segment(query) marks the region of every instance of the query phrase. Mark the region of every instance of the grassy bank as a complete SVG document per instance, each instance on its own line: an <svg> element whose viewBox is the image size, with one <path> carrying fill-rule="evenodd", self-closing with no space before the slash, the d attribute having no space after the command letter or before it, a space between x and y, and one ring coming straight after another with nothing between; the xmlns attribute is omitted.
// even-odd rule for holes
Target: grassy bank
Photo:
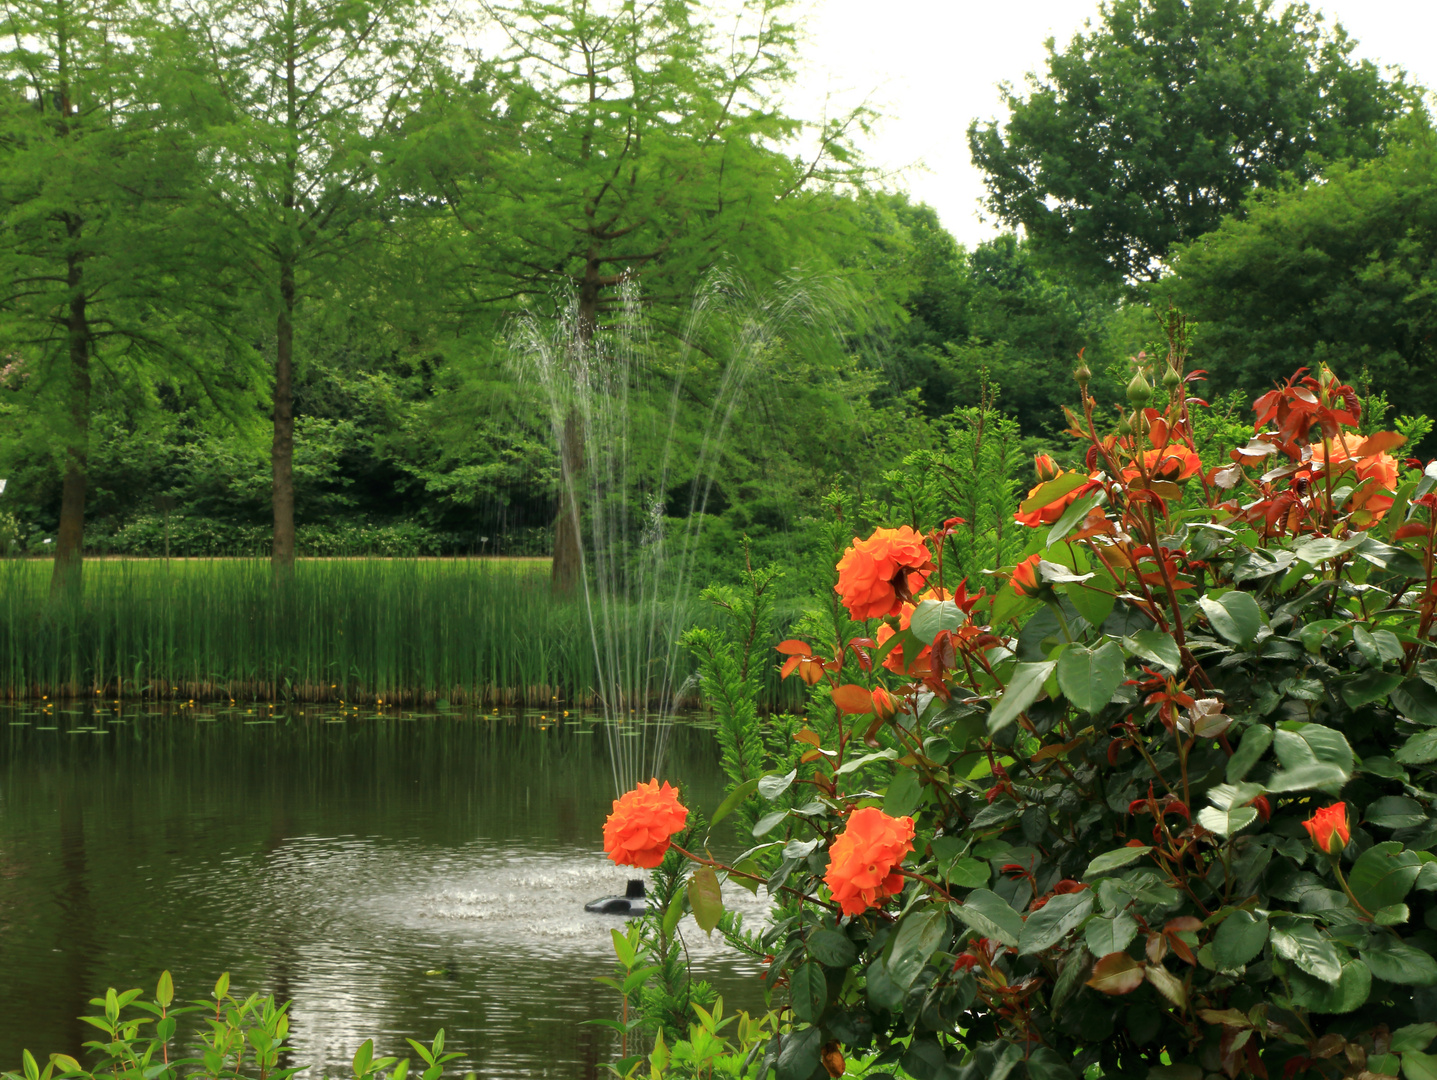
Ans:
<svg viewBox="0 0 1437 1080"><path fill-rule="evenodd" d="M49 561L0 560L0 697L21 698L92 696L324 701L380 699L397 703L546 704L554 700L594 705L599 684L588 618L582 601L553 599L549 591L547 560L341 559L300 560L287 588L274 588L268 561L261 559L90 560L85 567L83 597L51 601ZM663 642L695 616L697 606L689 603L676 617L666 611L654 624L622 604L607 619L615 646L608 663L627 694L655 681L657 661L646 661L648 636ZM687 657L679 656L673 675L678 686L689 674Z"/></svg>

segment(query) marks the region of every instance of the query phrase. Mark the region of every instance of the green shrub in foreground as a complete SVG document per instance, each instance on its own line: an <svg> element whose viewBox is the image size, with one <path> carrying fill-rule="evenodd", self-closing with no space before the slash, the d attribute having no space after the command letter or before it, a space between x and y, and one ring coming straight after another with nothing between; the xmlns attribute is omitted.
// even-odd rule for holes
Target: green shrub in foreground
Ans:
<svg viewBox="0 0 1437 1080"><path fill-rule="evenodd" d="M669 851L696 864L685 898L700 923L764 960L766 983L783 1008L779 1031L733 1050L735 1075L821 1080L856 1053L921 1080L1437 1077L1437 466L1402 477L1393 433L1359 431L1359 402L1329 371L1301 374L1256 402L1255 435L1223 467L1203 469L1193 445L1186 376L1176 352L1162 370L1166 408L1148 408L1154 390L1141 370L1115 430L1102 428L1086 393L1082 414L1069 414L1073 434L1089 446L1086 469L1066 473L1040 461L1040 483L1018 507L1031 538L1024 559L994 575L994 592L944 577L947 539L956 521L927 531L881 530L840 560L836 587L856 624L836 608L831 627L813 621L780 647L787 672L811 684L806 723L786 746L728 701L737 676L712 656L701 667L733 724L733 795L712 817L743 809L757 845L730 862L714 860L702 845ZM775 910L761 932L731 922L718 896L718 879L767 885ZM641 1053L618 1065L624 1075L659 1074L663 1065Z"/></svg>
<svg viewBox="0 0 1437 1080"><path fill-rule="evenodd" d="M176 1005L172 979L167 971L161 975L153 1000L145 1002L139 989L118 993L112 988L90 1002L100 1014L82 1018L96 1029L99 1037L84 1044L95 1060L88 1068L68 1054L51 1054L43 1069L27 1049L19 1072L0 1073L0 1080L176 1080L200 1077L231 1080L285 1080L308 1067L280 1065L293 1050L284 1044L289 1031L288 1002L278 1005L272 996L250 995L242 1001L231 994L227 972L218 979L210 1000ZM357 1050L352 1062L353 1080L406 1080L411 1059L375 1058L373 1040L366 1040ZM407 1040L423 1063L422 1080L439 1080L446 1064L462 1055L444 1050L445 1040L442 1028L428 1047L412 1039ZM193 1030L180 1034L179 1020L186 1019Z"/></svg>

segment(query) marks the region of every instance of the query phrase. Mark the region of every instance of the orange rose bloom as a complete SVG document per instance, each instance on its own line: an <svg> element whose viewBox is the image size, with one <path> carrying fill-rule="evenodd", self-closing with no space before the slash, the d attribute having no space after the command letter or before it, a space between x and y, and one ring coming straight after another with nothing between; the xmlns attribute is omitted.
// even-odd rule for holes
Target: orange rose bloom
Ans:
<svg viewBox="0 0 1437 1080"><path fill-rule="evenodd" d="M647 783L639 783L636 788L613 802L613 810L606 820L603 829L605 851L615 864L647 868L657 868L670 846L670 837L684 827L689 811L678 800L678 791L666 781L661 788L656 778Z"/></svg>
<svg viewBox="0 0 1437 1080"><path fill-rule="evenodd" d="M1040 483L1055 479L1060 475L1061 471L1049 454L1036 454L1034 460L1036 474Z"/></svg>
<svg viewBox="0 0 1437 1080"><path fill-rule="evenodd" d="M1339 802L1328 807L1317 810L1313 816L1302 823L1307 830L1316 848L1330 855L1337 855L1345 848L1350 838L1350 831L1346 813L1345 803Z"/></svg>
<svg viewBox="0 0 1437 1080"><path fill-rule="evenodd" d="M921 584L933 566L931 554L921 535L907 525L896 529L877 529L869 539L860 541L856 537L837 565L839 577L835 590L841 597L852 618L859 621L899 614L903 604Z"/></svg>
<svg viewBox="0 0 1437 1080"><path fill-rule="evenodd" d="M1019 594L1026 597L1036 597L1039 593L1041 586L1038 575L1041 553L1035 553L1021 563L1017 565L1010 578L1010 583Z"/></svg>
<svg viewBox="0 0 1437 1080"><path fill-rule="evenodd" d="M1201 462L1197 454L1183 444L1173 444L1163 448L1144 451L1143 462L1150 479L1177 482L1183 481L1200 471ZM1142 474L1135 464L1124 469L1123 476L1127 481L1137 480Z"/></svg>
<svg viewBox="0 0 1437 1080"><path fill-rule="evenodd" d="M843 831L834 841L830 849L830 863L824 879L844 915L858 915L869 908L879 906L885 899L901 890L903 878L897 871L905 855L913 850L914 824L911 817L892 818L873 806L855 810L850 816Z"/></svg>
<svg viewBox="0 0 1437 1080"><path fill-rule="evenodd" d="M1397 488L1398 468L1396 460L1386 451L1364 458L1351 457L1339 442L1331 446L1334 475L1355 467L1354 483L1360 484L1348 503L1357 527L1366 528L1379 521L1394 504L1392 493ZM1327 460L1323 445L1318 443L1312 446L1312 463L1317 466Z"/></svg>

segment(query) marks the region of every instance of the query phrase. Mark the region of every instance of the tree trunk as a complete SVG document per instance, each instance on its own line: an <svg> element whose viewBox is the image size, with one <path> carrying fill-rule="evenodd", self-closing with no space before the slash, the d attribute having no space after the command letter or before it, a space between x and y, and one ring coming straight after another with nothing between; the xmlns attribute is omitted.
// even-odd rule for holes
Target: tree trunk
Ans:
<svg viewBox="0 0 1437 1080"><path fill-rule="evenodd" d="M82 577L82 551L87 472L91 385L89 365L91 337L82 285L83 273L81 261L72 257L67 266L67 280L70 292L67 326L69 362L69 425L59 527L56 539L51 591L55 595L80 586Z"/></svg>
<svg viewBox="0 0 1437 1080"><path fill-rule="evenodd" d="M280 303L277 321L277 341L275 379L273 398L272 488L273 526L272 567L277 577L292 571L295 555L294 497L293 478L293 446L294 424L292 392L293 372L293 317L295 294L294 266L287 260L280 265Z"/></svg>
<svg viewBox="0 0 1437 1080"><path fill-rule="evenodd" d="M584 427L577 401L571 401L560 436L561 478L562 485L555 527L551 572L552 592L563 594L572 593L580 582L582 574L581 523L584 462ZM597 324L597 310L601 285L599 278L597 261L591 259L586 265L584 278L580 285L574 348L583 351L591 347ZM570 366L577 372L579 365L575 363Z"/></svg>

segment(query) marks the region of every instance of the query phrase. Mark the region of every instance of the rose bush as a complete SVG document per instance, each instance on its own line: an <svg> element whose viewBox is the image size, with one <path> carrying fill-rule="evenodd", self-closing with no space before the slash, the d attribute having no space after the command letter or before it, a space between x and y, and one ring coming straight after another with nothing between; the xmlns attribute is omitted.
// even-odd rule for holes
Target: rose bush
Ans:
<svg viewBox="0 0 1437 1080"><path fill-rule="evenodd" d="M756 844L728 863L704 855L696 874L767 885L775 910L760 932L725 925L707 883L689 898L702 923L764 961L779 1018L729 1063L729 1074L802 1080L842 1074L860 1060L873 1077L892 1067L920 1080L1074 1080L1078 1078L1437 1078L1437 724L1437 464L1396 469L1400 433L1364 430L1359 398L1329 370L1300 373L1258 400L1251 437L1204 464L1194 434L1193 374L1176 348L1161 365L1161 407L1142 356L1123 407L1106 413L1086 390L1067 420L1085 468L1062 471L1040 461L1040 482L1014 515L1029 529L1027 551L979 588L945 573L958 518L898 538L894 529L840 539L835 603L778 649L809 687L806 716L759 721L741 697L742 676L714 638L698 638L705 689L718 714L733 791L714 819L736 810ZM663 1066L636 1057L620 1071L663 1075ZM887 664L899 652L924 664Z"/></svg>

